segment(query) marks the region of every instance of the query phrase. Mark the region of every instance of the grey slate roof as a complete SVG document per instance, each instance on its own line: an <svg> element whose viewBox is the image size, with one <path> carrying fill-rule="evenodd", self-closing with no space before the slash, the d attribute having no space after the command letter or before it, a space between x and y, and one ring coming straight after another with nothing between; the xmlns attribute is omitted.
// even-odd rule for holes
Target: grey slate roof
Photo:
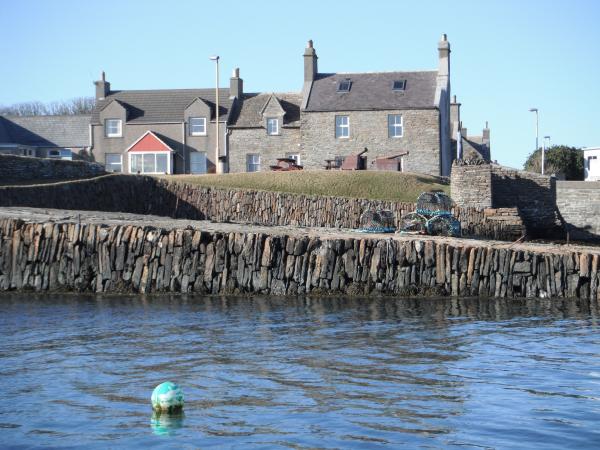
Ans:
<svg viewBox="0 0 600 450"><path fill-rule="evenodd" d="M183 121L185 108L196 98L200 96L214 111L215 99L215 89L173 89L171 90L133 90L111 91L105 99L97 101L96 107L92 114L92 124L99 124L99 112L113 100L118 100L128 111L128 123L152 123L179 122ZM219 88L219 106L220 121L227 120L232 106L232 101L229 97L229 89Z"/></svg>
<svg viewBox="0 0 600 450"><path fill-rule="evenodd" d="M4 127L4 137L0 131L0 143L14 143L24 145L43 147L84 147L89 146L89 133L90 115L48 115L44 116L0 116L0 129Z"/></svg>
<svg viewBox="0 0 600 450"><path fill-rule="evenodd" d="M243 95L241 103L236 109L235 113L231 116L231 127L238 128L258 128L264 126L263 116L261 112L271 96L271 93L249 93ZM283 127L300 127L300 106L302 102L302 93L274 93L285 112Z"/></svg>
<svg viewBox="0 0 600 450"><path fill-rule="evenodd" d="M8 131L5 125L5 120L4 118L0 116L0 144L3 143L12 143L12 139L10 137L8 133Z"/></svg>
<svg viewBox="0 0 600 450"><path fill-rule="evenodd" d="M346 111L427 108L435 108L435 99L437 71L414 71L410 72L349 73L326 74L322 73L318 74L312 86L305 111ZM346 79L350 79L352 83L350 92L341 93L337 92L339 82ZM402 91L393 91L392 87L395 80L406 80L406 89Z"/></svg>

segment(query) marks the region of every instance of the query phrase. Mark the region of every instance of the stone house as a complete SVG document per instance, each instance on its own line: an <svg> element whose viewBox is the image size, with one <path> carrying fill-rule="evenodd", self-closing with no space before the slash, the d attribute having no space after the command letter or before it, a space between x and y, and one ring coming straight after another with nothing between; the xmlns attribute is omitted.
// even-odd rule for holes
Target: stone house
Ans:
<svg viewBox="0 0 600 450"><path fill-rule="evenodd" d="M321 168L325 159L339 159L367 148L369 160L379 156L388 156L408 151L408 155L402 158L402 170L437 175L449 175L452 161L450 117L450 45L444 34L438 45L439 65L438 70L367 73L319 73L317 66L317 54L310 40L304 54L304 79L301 127L302 154L307 168Z"/></svg>
<svg viewBox="0 0 600 450"><path fill-rule="evenodd" d="M219 155L216 154L215 89L154 90L140 91L129 90L113 91L103 75L96 83L96 107L91 118L92 156L110 171L134 173L197 173L266 171L277 162L277 158L292 158L306 169L323 169L327 160L338 166L345 157L368 149L367 158L371 163L377 157L403 154L399 170L445 176L449 175L457 146L455 130L460 126L460 104L450 101L450 44L444 34L438 44L438 66L437 70L366 73L319 73L317 62L318 58L311 40L304 52L304 79L302 91L295 93L245 93L238 69L233 70L229 89L219 89ZM489 129L486 138L464 137L463 147L481 153L483 159L489 159ZM368 169L376 167L367 162Z"/></svg>
<svg viewBox="0 0 600 450"><path fill-rule="evenodd" d="M101 80L96 81L96 105L91 117L92 154L95 160L105 165L107 171L145 174L222 172L227 170L226 165L228 149L227 123L236 98L235 89L219 89L219 155L216 154L217 115L215 89L126 90L111 90L103 72Z"/></svg>
<svg viewBox="0 0 600 450"><path fill-rule="evenodd" d="M229 127L230 133L229 142L232 150L229 155L229 168L231 172L249 172L265 170L269 170L269 166L275 164L277 158L287 157L295 159L299 165L305 164L301 154L300 117L300 107L302 98L300 93L272 93L270 94L243 94L238 107Z"/></svg>
<svg viewBox="0 0 600 450"><path fill-rule="evenodd" d="M42 116L0 116L0 153L24 156L63 159L88 159L90 144L90 115L46 115Z"/></svg>
<svg viewBox="0 0 600 450"><path fill-rule="evenodd" d="M231 172L266 170L280 157L292 157L306 169L321 169L328 165L339 166L346 157L368 148L367 157L372 163L377 157L404 154L398 167L402 170L440 176L448 176L456 154L458 130L460 126L460 104L450 101L450 45L444 34L438 45L438 69L426 71L404 71L369 73L319 73L317 64L318 58L311 40L304 51L304 82L302 92L297 94L244 94L240 96L239 110L232 114L229 126L231 150L229 154ZM467 136L463 127L462 147L469 155L476 154L489 161L489 129L484 130L483 137ZM367 162L368 170L377 167Z"/></svg>

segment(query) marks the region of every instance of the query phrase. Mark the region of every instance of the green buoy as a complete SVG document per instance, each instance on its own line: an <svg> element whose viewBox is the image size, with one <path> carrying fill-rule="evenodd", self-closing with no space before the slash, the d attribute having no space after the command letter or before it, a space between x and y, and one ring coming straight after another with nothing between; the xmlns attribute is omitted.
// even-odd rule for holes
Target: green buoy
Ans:
<svg viewBox="0 0 600 450"><path fill-rule="evenodd" d="M151 400L152 406L155 411L171 413L179 412L183 409L184 401L183 393L180 387L174 383L169 381L160 384L156 386L152 393Z"/></svg>

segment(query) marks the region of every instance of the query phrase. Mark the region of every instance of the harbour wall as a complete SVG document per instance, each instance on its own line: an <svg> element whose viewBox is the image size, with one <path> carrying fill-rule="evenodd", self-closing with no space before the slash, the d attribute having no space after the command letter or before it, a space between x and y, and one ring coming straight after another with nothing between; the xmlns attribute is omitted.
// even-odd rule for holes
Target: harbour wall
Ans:
<svg viewBox="0 0 600 450"><path fill-rule="evenodd" d="M396 224L399 228L402 215L415 210L415 203L304 195L235 189L217 189L158 179L153 177L129 175L107 175L92 179L60 183L29 186L10 186L0 187L0 206L19 206L87 210L112 211L155 215L196 220L204 220L278 226L325 227L354 229L361 227L360 218L364 211L387 209L394 213ZM483 238L515 241L525 233L525 226L516 208L494 208L464 207L452 210L461 222L464 235Z"/></svg>
<svg viewBox="0 0 600 450"><path fill-rule="evenodd" d="M122 292L143 293L162 292L181 293L302 295L306 294L391 295L472 296L519 298L539 296L599 299L598 255L589 249L584 251L558 251L554 247L516 246L459 239L370 235L353 232L301 232L296 229L263 228L255 233L251 227L229 224L186 225L174 223L172 228L136 225L132 219L122 218L122 223L101 224L66 218L59 215L55 219L35 222L0 216L0 290Z"/></svg>

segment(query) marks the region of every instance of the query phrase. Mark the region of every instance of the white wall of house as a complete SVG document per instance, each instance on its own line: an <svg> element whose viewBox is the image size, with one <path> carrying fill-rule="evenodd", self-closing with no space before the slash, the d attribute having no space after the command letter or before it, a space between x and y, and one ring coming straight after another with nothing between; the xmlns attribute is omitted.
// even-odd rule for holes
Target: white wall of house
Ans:
<svg viewBox="0 0 600 450"><path fill-rule="evenodd" d="M593 147L584 149L584 159L585 177L585 181L600 181L600 147Z"/></svg>

